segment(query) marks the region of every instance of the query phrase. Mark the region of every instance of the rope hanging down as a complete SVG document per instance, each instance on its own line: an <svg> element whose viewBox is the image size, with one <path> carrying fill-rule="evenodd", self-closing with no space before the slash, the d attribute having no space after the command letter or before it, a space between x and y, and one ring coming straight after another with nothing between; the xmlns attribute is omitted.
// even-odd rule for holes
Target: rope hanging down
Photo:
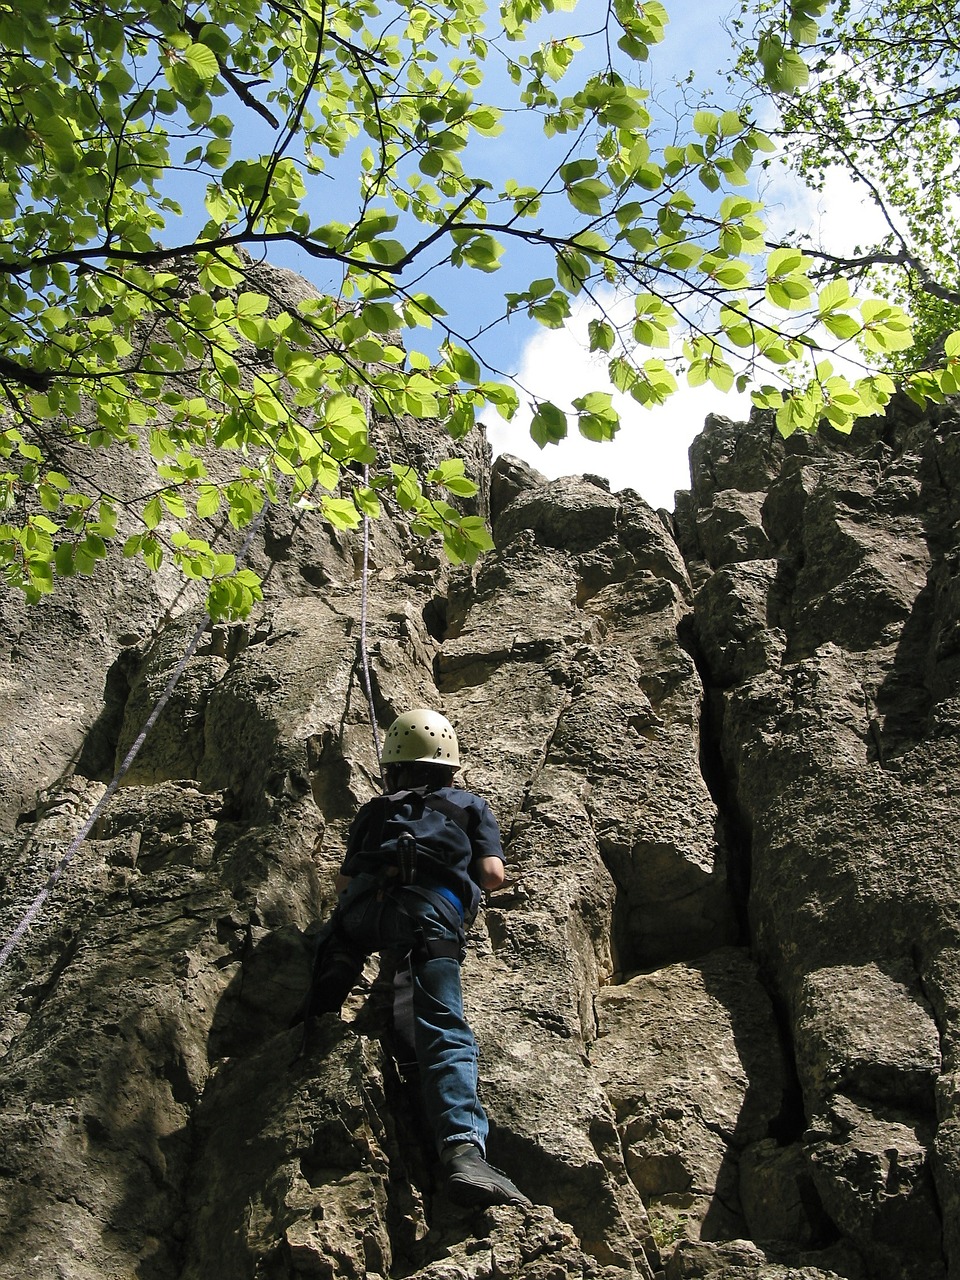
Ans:
<svg viewBox="0 0 960 1280"><path fill-rule="evenodd" d="M210 620L210 614L206 612L151 713L101 798L29 907L0 952L0 968L4 964L38 915L54 887L90 832L137 756L148 734L156 722L170 698L191 657L194 653ZM237 559L237 566L241 565L245 559L257 530L270 504L266 501L250 527Z"/></svg>
<svg viewBox="0 0 960 1280"><path fill-rule="evenodd" d="M378 766L378 771L382 776L382 763L380 743L373 697L367 646L367 614L369 563L369 538L370 518L364 511L362 527L363 536L361 590L360 642L359 643L364 690L366 695L369 719L374 748ZM365 488L369 483L369 467L364 463L363 480ZM369 420L369 396L367 396L367 414Z"/></svg>

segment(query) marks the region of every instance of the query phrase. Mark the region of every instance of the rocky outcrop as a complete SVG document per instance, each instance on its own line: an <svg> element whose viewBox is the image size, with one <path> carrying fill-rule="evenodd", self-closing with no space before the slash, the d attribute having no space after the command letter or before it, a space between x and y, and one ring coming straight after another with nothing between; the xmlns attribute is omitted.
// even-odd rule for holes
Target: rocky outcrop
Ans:
<svg viewBox="0 0 960 1280"><path fill-rule="evenodd" d="M932 1276L960 1270L956 1128L957 903L960 872L949 810L960 760L957 733L957 420L952 407L925 421L902 405L889 421L861 432L855 450L815 446L783 450L773 439L717 422L695 447L699 487L681 512L681 541L690 560L710 561L702 536L716 498L729 485L738 449L748 451L752 485L765 493L759 512L774 556L754 560L746 534L726 561L701 568L694 615L726 792L739 816L750 865L748 907L752 950L779 1008L800 1084L795 1133L822 1207L836 1231L857 1247L871 1276Z"/></svg>
<svg viewBox="0 0 960 1280"><path fill-rule="evenodd" d="M496 547L476 568L451 568L387 517L373 529L368 635L378 727L412 704L439 705L458 727L466 784L493 802L511 859L506 887L489 898L472 933L464 970L465 1000L482 1048L482 1095L492 1121L490 1151L536 1205L469 1212L445 1201L419 1117L415 1083L396 1065L374 965L344 1011L306 1043L290 1023L308 980L310 930L329 909L347 823L377 787L377 763L358 671L359 543L273 509L254 551L268 600L249 625L210 628L128 777L0 975L0 1275L29 1279L406 1276L424 1280L591 1277L613 1280L959 1280L960 1208L960 858L952 799L960 779L960 423L950 407L925 420L906 407L844 440L781 440L767 422L710 421L692 451L693 486L672 518L590 476L548 482L517 459L488 464L479 436L465 455L491 513ZM93 808L193 634L200 615L165 586L108 561L57 603L28 611L4 600L3 921L6 936ZM403 442L422 461L441 443L409 423Z"/></svg>

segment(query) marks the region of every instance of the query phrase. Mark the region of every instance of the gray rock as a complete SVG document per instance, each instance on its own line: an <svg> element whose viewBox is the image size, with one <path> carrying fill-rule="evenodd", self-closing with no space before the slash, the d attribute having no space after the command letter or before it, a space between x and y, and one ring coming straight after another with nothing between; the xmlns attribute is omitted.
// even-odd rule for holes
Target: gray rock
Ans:
<svg viewBox="0 0 960 1280"><path fill-rule="evenodd" d="M134 767L67 866L61 863L177 665L198 620L197 603L117 557L33 612L3 600L0 915L6 938L53 872L50 896L0 974L0 1274L20 1280L334 1275L609 1280L960 1280L960 859L955 798L960 773L960 417L950 404L923 416L905 405L852 436L780 439L765 415L745 425L713 418L692 449L693 486L671 520L593 477L548 481L514 459L491 464L481 433L457 445L481 489L470 510L492 513L496 548L475 567L453 569L388 515L372 530L368 646L377 729L410 705L438 705L459 728L465 784L489 796L502 823L509 859L507 883L482 908L463 968L466 1003L481 1046L481 1092L492 1121L490 1154L537 1203L531 1208L462 1212L444 1198L413 1087L396 1068L384 1009L388 982L371 962L340 1020L326 1019L305 1049L289 1024L309 980L312 932L329 909L348 824L380 776L358 661L359 538L272 508L250 555L266 578L267 602L249 624L208 630ZM434 465L449 444L431 423L403 423L403 449L415 465ZM258 285L281 307L310 289L291 274L258 267ZM136 490L138 457L116 457L116 491Z"/></svg>
<svg viewBox="0 0 960 1280"><path fill-rule="evenodd" d="M847 1093L863 1098L912 1105L931 1114L934 1109L934 1088L942 1066L938 1030L926 1002L915 985L899 981L873 963L862 966L838 966L807 973L800 993L797 1012L797 1064L809 1113L819 1113L834 1093Z"/></svg>
<svg viewBox="0 0 960 1280"><path fill-rule="evenodd" d="M614 1108L628 1171L649 1210L665 1226L693 1239L720 1240L743 1236L746 1226L741 1205L739 1163L743 1150L767 1136L783 1109L787 1087L787 1066L779 1051L771 1006L748 958L735 949L720 949L696 963L669 966L602 990L597 997L598 1036L590 1056Z"/></svg>
<svg viewBox="0 0 960 1280"><path fill-rule="evenodd" d="M809 1249L824 1245L832 1239L835 1229L823 1208L816 1190L808 1161L799 1142L781 1146L773 1138L765 1138L745 1148L740 1157L740 1199L751 1240Z"/></svg>
<svg viewBox="0 0 960 1280"><path fill-rule="evenodd" d="M771 553L771 545L763 526L761 517L762 495L755 493L742 493L736 490L727 490L716 493L710 506L698 512L696 516L697 538L704 557L712 568L716 569L726 564L766 558Z"/></svg>
<svg viewBox="0 0 960 1280"><path fill-rule="evenodd" d="M815 1118L817 1128L807 1133L804 1144L823 1207L833 1223L858 1248L871 1273L881 1280L945 1277L941 1218L930 1163L932 1131L907 1113L875 1106L867 1110L840 1096L832 1103L828 1116Z"/></svg>

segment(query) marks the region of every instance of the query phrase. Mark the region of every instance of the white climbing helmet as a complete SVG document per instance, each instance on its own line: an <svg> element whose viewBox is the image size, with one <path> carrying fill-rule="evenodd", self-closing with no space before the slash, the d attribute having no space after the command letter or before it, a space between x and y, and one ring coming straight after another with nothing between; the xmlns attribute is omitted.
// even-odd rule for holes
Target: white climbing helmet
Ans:
<svg viewBox="0 0 960 1280"><path fill-rule="evenodd" d="M403 762L438 763L457 770L460 766L457 736L450 722L440 713L421 707L398 716L386 732L382 755L382 763L386 765Z"/></svg>

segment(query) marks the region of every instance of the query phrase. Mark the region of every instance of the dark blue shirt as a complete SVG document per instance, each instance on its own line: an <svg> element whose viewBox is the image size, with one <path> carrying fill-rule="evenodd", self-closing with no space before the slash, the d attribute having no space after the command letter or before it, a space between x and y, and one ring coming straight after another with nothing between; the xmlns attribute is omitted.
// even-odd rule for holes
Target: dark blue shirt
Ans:
<svg viewBox="0 0 960 1280"><path fill-rule="evenodd" d="M472 874L475 860L486 856L505 860L498 823L484 799L462 788L444 787L432 789L422 788L374 798L360 809L350 828L341 874L351 877L363 873L377 874L399 863L397 844L405 833L414 837L417 847L417 882L428 888L454 890L469 918L476 912L481 892ZM461 811L462 816L449 813L451 805Z"/></svg>

